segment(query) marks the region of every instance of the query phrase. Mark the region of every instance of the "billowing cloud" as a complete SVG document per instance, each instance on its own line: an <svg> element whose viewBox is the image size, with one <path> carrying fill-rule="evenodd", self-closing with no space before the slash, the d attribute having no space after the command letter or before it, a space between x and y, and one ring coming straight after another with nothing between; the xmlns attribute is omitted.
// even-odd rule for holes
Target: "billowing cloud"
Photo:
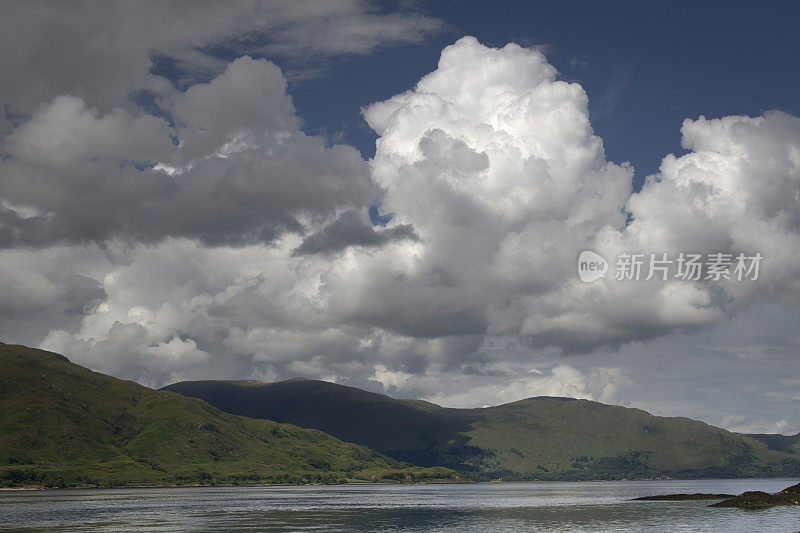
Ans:
<svg viewBox="0 0 800 533"><path fill-rule="evenodd" d="M188 0L165 1L149 0L133 3L110 3L94 0L65 3L51 0L34 0L23 3L5 2L0 6L0 47L7 52L0 59L3 83L0 87L0 104L6 107L7 116L0 114L0 134L5 133L18 118L30 114L39 104L65 94L78 96L105 115L126 100L130 94L144 91L161 94L170 92L170 82L159 74L167 64L181 85L190 85L221 72L226 63L210 52L233 47L242 52L283 59L296 68L320 68L319 62L349 54L367 54L383 46L418 42L439 29L442 22L407 9L395 11L380 10L374 2L355 0L316 0L300 2L288 0L236 0L224 3Z"/></svg>
<svg viewBox="0 0 800 533"><path fill-rule="evenodd" d="M624 204L630 194L632 168L606 162L601 139L594 135L589 122L588 100L581 86L556 80L556 72L540 52L511 44L499 50L485 47L472 38L464 38L444 50L437 70L424 77L413 90L364 109L365 120L381 135L373 165L373 178L385 192L384 209L395 214L394 223L411 223L423 239L419 244L396 243L360 263L360 269L332 272L327 286L342 313L409 336L432 336L483 333L494 335L517 333L542 340L542 344L568 342L553 335L571 316L557 317L559 303L553 301L574 278L574 259L601 228L623 231L625 224ZM586 305L574 298L565 305ZM538 309L529 308L532 302L543 302Z"/></svg>
<svg viewBox="0 0 800 533"><path fill-rule="evenodd" d="M562 81L541 52L513 45L492 49L467 36L443 50L438 67L410 90L362 109L365 120L379 135L375 158L365 162L356 150L303 132L281 70L271 62L244 56L217 69L215 77L157 93L158 115L124 105L100 105L77 91L49 95L7 132L0 146L0 245L0 290L9 295L9 315L46 317L18 334L6 327L4 334L63 353L92 368L155 385L186 378L282 378L303 374L461 406L510 401L533 395L567 395L625 404L648 373L631 361L659 361L678 345L674 334L698 335L738 320L756 324L752 308L791 315L797 304L800 203L800 120L777 111L754 117L686 120L682 130L685 155L665 157L659 172L633 193L631 165L609 162L589 120L589 101L581 85ZM759 281L616 280L613 263L604 279L584 284L575 273L582 250L593 250L612 262L619 253L761 253L765 259ZM745 362L739 350L700 348L720 365ZM375 197L391 220L384 226L369 225L367 210ZM788 384L770 390L770 402L793 403ZM690 362L706 337L674 355ZM797 346L786 340L779 358L784 369Z"/></svg>
<svg viewBox="0 0 800 533"><path fill-rule="evenodd" d="M355 149L344 145L328 146L323 139L302 134L280 69L265 60L254 60L245 56L233 62L216 78L172 97L170 107L180 126L173 130L163 119L148 115L134 116L119 108L104 116L77 97L63 95L42 106L37 113L5 138L0 169L4 176L0 191L4 204L0 211L0 246L43 246L64 242L102 242L113 237L154 243L171 236L185 236L213 243L270 242L286 230L302 232L335 216L341 210L365 207L372 192L367 166Z"/></svg>
<svg viewBox="0 0 800 533"><path fill-rule="evenodd" d="M632 168L606 161L601 140L591 132L586 95L579 85L562 82L540 53L511 45L496 50L466 37L444 50L437 70L422 79L413 90L365 108L365 119L380 135L372 176L385 192L385 208L395 214L394 222L412 224L423 240L413 245L397 244L360 262L361 269L333 272L327 286L342 312L405 335L430 336L483 332L492 335L519 335L535 346L580 351L718 322L753 302L780 298L792 304L797 296L798 240L800 119L775 111L758 118L733 117L685 122L683 129L685 156L666 156L660 174L650 177L641 191L631 195ZM762 254L765 264L758 282L693 282L673 279L632 282L615 280L614 271L596 284L583 284L574 273L580 252L589 248L612 260L622 252L676 256L681 252ZM379 308L375 301L396 303Z"/></svg>

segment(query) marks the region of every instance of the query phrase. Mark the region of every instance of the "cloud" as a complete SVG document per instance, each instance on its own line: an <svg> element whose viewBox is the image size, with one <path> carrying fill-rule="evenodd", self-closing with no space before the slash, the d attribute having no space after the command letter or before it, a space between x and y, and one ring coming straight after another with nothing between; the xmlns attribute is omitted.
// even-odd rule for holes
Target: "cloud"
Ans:
<svg viewBox="0 0 800 533"><path fill-rule="evenodd" d="M586 94L579 85L562 82L540 52L513 45L493 50L468 37L443 50L437 70L421 79L414 89L363 109L367 122L380 134L372 176L385 192L384 209L395 214L394 222L412 224L423 240L415 245L393 245L359 263L362 269L331 277L327 288L350 316L408 335L443 335L482 331L491 335L517 334L538 347L555 346L567 352L591 350L715 323L758 301L781 299L795 305L798 293L795 256L800 248L797 231L800 119L774 111L760 117L686 120L682 132L687 155L665 157L659 174L649 178L640 193L631 194L632 168L606 161L601 140L591 132ZM612 259L622 252L659 253L698 252L761 253L770 266L758 282L742 283L616 281L613 275L591 285L581 283L574 274L577 256L588 248ZM377 309L372 301L399 303ZM368 286L361 292L352 290L360 284Z"/></svg>
<svg viewBox="0 0 800 533"><path fill-rule="evenodd" d="M377 230L366 223L357 211L348 211L341 214L336 220L316 234L306 237L300 245L293 251L293 255L301 255L337 252L352 246L379 247L396 240L419 240L413 230L412 226L408 224L399 225L385 230Z"/></svg>
<svg viewBox="0 0 800 533"><path fill-rule="evenodd" d="M477 406L492 406L538 396L571 397L618 404L625 396L620 392L635 385L617 368L591 366L583 370L562 362L548 362L549 369L523 372L520 364L504 361L493 361L485 365L481 373L458 373L432 372L422 376L400 370L393 370L383 365L377 365L369 382L344 381L350 384L403 397L413 391L424 399L443 406L469 408Z"/></svg>
<svg viewBox="0 0 800 533"><path fill-rule="evenodd" d="M739 433L758 434L774 434L793 435L798 433L798 427L789 423L784 418L767 424L750 421L749 415L732 415L724 418L721 425L730 431Z"/></svg>
<svg viewBox="0 0 800 533"><path fill-rule="evenodd" d="M159 362L166 360L172 362L178 362L182 364L189 364L208 359L210 355L206 352L198 349L195 341L191 339L183 340L177 337L175 337L166 342L161 342L155 346L151 346L146 349L146 352L151 355Z"/></svg>
<svg viewBox="0 0 800 533"><path fill-rule="evenodd" d="M704 118L684 120L682 145L691 152L680 157L668 155L662 162L659 174L649 177L642 191L632 196L627 204L633 218L624 235L627 246L670 252L679 251L762 253L764 266L758 283L727 283L705 286L700 289L709 296L711 304L732 312L759 299L774 299L795 305L799 294L797 252L800 246L800 119L778 111L773 111L756 118L736 116L710 120Z"/></svg>
<svg viewBox="0 0 800 533"><path fill-rule="evenodd" d="M581 249L595 249L610 257L622 250L677 252L679 245L693 251L744 250L770 245L751 230L756 223L783 233L764 254L789 266L797 243L790 193L795 182L796 119L776 112L757 119L729 118L718 121L686 121L683 140L690 153L680 158L666 157L660 175L649 179L640 193L631 195L632 168L608 162L588 120L588 100L580 85L562 82L540 52L510 45L500 49L486 48L471 37L444 49L438 69L423 78L413 90L364 109L365 118L381 135L370 178L382 191L383 209L395 216L383 231L368 227L353 208L364 207L373 187L360 159L346 147L325 148L318 140L290 130L298 125L279 70L271 64L242 57L215 80L191 87L173 106L184 120L180 144L168 161L177 191L148 201L127 227L146 242L172 237L195 238L207 244L238 245L300 237L308 227L319 228L290 249L287 240L274 250L291 250L287 257L271 254L288 273L284 290L297 309L314 317L321 331L348 326L358 335L379 331L400 337L431 339L464 336L519 336L531 347L551 347L568 352L656 337L679 328L698 327L720 321L757 295L797 293L769 287L794 283L784 267L750 287L677 281L624 283L609 277L590 286L579 282L573 270ZM755 167L783 190L767 196L749 182ZM62 228L67 226L51 205L36 206ZM280 327L295 328L307 318L288 315ZM301 259L317 252L347 251L333 258ZM280 331L264 325L255 329L274 332L252 338L281 339ZM740 211L732 210L732 195L739 195ZM675 223L666 223L675 211L685 210ZM215 111L231 101L230 115ZM11 197L10 201L27 206L26 198ZM772 138L786 138L778 151ZM683 169L703 169L689 177Z"/></svg>
<svg viewBox="0 0 800 533"><path fill-rule="evenodd" d="M622 208L630 193L632 168L606 162L601 140L593 134L589 121L588 100L581 86L556 80L556 72L540 52L511 44L499 50L485 47L472 38L464 38L443 51L437 70L424 77L413 90L363 109L366 121L381 135L373 165L373 178L385 192L383 209L396 215L392 222L412 224L423 241L412 245L396 243L360 262L361 269L331 276L328 287L344 313L402 334L435 336L483 332L493 335L520 333L546 344L596 342L594 333L584 341L573 331L559 332L570 320L580 321L584 336L594 317L579 318L577 309L557 309L587 304L578 294L561 303L565 288L574 280L574 260L601 228L624 230L625 218ZM374 302L396 302L379 308Z"/></svg>
<svg viewBox="0 0 800 533"><path fill-rule="evenodd" d="M389 12L380 8L378 3L349 0L313 0L309 2L285 2L274 4L267 9L269 17L266 21L265 43L261 49L265 53L289 58L298 61L308 62L310 57L327 57L346 54L367 54L378 48L391 45L419 42L442 28L440 20L417 13L401 5L399 11Z"/></svg>
<svg viewBox="0 0 800 533"><path fill-rule="evenodd" d="M41 341L43 335L50 329L74 330L80 326L81 320L106 298L102 283L102 275L108 266L100 254L81 247L54 247L46 250L35 251L27 250L0 250L0 294L2 298L0 309L0 339L35 345Z"/></svg>
<svg viewBox="0 0 800 533"><path fill-rule="evenodd" d="M373 191L366 164L354 148L343 145L327 146L323 139L302 134L281 71L274 64L244 56L230 63L218 77L173 97L169 105L180 125L173 130L163 119L148 115L135 116L119 108L104 116L77 97L63 95L46 104L5 138L1 149L8 156L0 162L0 171L4 176L0 193L5 202L31 210L31 216L21 217L18 209L0 208L0 246L44 246L66 242L101 242L115 238L155 243L173 235L197 238L209 243L271 242L285 231L303 231L317 227L343 210L365 208Z"/></svg>
<svg viewBox="0 0 800 533"><path fill-rule="evenodd" d="M105 158L120 161L147 161L153 158L162 158L169 154L168 147L172 144L167 125L163 119L148 115L136 117L119 108L101 117L96 109L87 107L81 97L64 95L41 107L31 119L18 127L5 139L4 148L11 157L26 162L35 162L42 166L59 169L86 160Z"/></svg>
<svg viewBox="0 0 800 533"><path fill-rule="evenodd" d="M7 297L2 334L60 352L95 369L158 386L177 379L310 376L463 406L497 403L540 394L576 396L623 404L662 378L693 401L650 404L674 415L721 394L718 383L736 383L724 367L752 374L751 358L776 357L783 369L792 368L797 344L739 339L735 330L763 330L785 337L774 325L797 309L800 134L797 118L776 111L755 117L687 120L681 128L686 155L666 155L658 172L633 194L631 165L609 162L589 120L588 99L580 84L563 82L541 52L512 45L492 49L467 36L443 50L438 66L408 91L363 108L364 119L379 135L375 159L365 162L354 148L304 133L279 66L247 55L220 66L204 81L188 79L183 90L162 87L154 97L161 114L125 104L118 87L99 97L80 90L49 93L3 135L0 164L0 291ZM763 276L756 282L619 281L612 275L587 285L575 273L579 252L589 249L611 260L619 253L758 252L764 256ZM381 212L392 217L383 227L369 226L367 212L373 198L381 198ZM790 385L779 385L763 400L790 403ZM701 378L676 377L669 364L673 357ZM296 28L297 11L287 8L286 31Z"/></svg>
<svg viewBox="0 0 800 533"><path fill-rule="evenodd" d="M0 104L11 106L14 115L31 113L39 104L65 94L78 96L104 114L126 101L132 92L144 91L162 94L171 92L171 81L153 72L160 63L169 64L183 86L209 79L224 69L226 63L211 52L222 49L232 56L260 53L306 69L351 54L366 54L384 46L418 42L439 29L442 22L409 9L380 10L375 3L355 0L269 1L237 0L224 3L184 0L165 2L146 0L130 4L85 0L67 4L49 0L33 0L24 4L4 3L0 8L0 47L7 51L0 60L4 83L0 89ZM0 114L0 135L10 128L10 120Z"/></svg>

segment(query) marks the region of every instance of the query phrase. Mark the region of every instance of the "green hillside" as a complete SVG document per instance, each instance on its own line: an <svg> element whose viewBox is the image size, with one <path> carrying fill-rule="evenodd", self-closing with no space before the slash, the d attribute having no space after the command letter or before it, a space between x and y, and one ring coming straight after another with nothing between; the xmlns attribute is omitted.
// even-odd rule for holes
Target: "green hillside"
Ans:
<svg viewBox="0 0 800 533"><path fill-rule="evenodd" d="M165 391L156 391L137 384L90 371L56 354L20 346L0 344L0 486L44 485L48 486L285 483L435 479L450 479L454 473L445 469L424 469L403 464L359 445L345 443L318 430L261 420L253 420L225 413L200 400Z"/></svg>
<svg viewBox="0 0 800 533"><path fill-rule="evenodd" d="M746 434L746 436L764 443L769 449L787 452L795 454L800 454L800 433L788 436L779 434Z"/></svg>
<svg viewBox="0 0 800 533"><path fill-rule="evenodd" d="M165 389L205 400L225 411L255 418L269 419L322 430L346 441L362 444L396 459L426 466L441 465L472 473L483 479L617 479L621 478L787 476L800 475L800 456L791 450L770 449L764 442L685 418L656 417L644 411L567 398L537 397L495 407L476 409L447 409L427 402L397 399L331 383L304 379L294 379L270 384L251 381L203 381L175 383Z"/></svg>

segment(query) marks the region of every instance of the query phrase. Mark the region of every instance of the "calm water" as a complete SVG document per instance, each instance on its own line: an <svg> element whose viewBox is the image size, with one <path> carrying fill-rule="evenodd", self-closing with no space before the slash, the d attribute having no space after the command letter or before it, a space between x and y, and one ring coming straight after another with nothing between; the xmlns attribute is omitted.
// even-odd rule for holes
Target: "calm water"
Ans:
<svg viewBox="0 0 800 533"><path fill-rule="evenodd" d="M286 487L80 490L0 492L0 530L29 528L65 531L161 531L218 529L272 531L462 531L471 532L508 531L723 531L727 533L741 531L800 532L800 508L781 507L758 511L706 508L707 502L633 502L629 499L645 495L683 492L738 493L748 490L777 491L800 481L795 479L555 483L523 483L460 485L411 485Z"/></svg>

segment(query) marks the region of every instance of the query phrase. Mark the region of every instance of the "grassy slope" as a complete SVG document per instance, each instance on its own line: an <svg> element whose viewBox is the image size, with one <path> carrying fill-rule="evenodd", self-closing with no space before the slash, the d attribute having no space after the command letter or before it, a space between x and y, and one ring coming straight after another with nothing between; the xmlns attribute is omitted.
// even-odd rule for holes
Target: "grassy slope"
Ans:
<svg viewBox="0 0 800 533"><path fill-rule="evenodd" d="M316 428L348 441L363 444L395 458L421 465L442 465L473 472L485 478L527 479L611 479L623 477L718 477L800 475L798 456L778 450L771 450L762 442L690 419L657 417L643 411L582 400L542 397L484 409L447 409L426 402L403 400L320 381L296 379L271 384L248 381L213 381L185 382L168 386L169 390L200 398L229 412Z"/></svg>
<svg viewBox="0 0 800 533"><path fill-rule="evenodd" d="M402 464L364 447L343 442L320 431L262 420L254 420L225 413L200 400L165 391L155 391L137 384L90 371L72 363L60 355L24 347L0 344L0 486L19 485L71 486L76 485L138 485L202 483L333 482L343 479L373 480L436 477L449 478L452 473L443 469L430 471Z"/></svg>
<svg viewBox="0 0 800 533"><path fill-rule="evenodd" d="M472 427L470 444L493 452L493 457L483 459L483 467L510 475L559 473L556 477L578 478L643 477L667 475L685 477L721 477L795 475L800 471L800 461L782 452L771 450L759 442L689 418L656 417L642 410L606 405L591 401L543 397L523 400L497 407L481 410L481 421Z"/></svg>
<svg viewBox="0 0 800 533"><path fill-rule="evenodd" d="M764 443L769 448L773 450L788 452L794 454L800 454L800 433L788 436L779 434L744 434L748 437Z"/></svg>
<svg viewBox="0 0 800 533"><path fill-rule="evenodd" d="M464 445L469 438L459 434L468 430L474 417L464 416L461 411L444 409L431 403L394 399L388 396L326 382L298 378L268 385L255 381L202 381L177 383L164 388L193 397L198 397L225 411L254 418L287 421L302 427L308 427L347 436L344 440L358 443L417 464L439 464L443 461L435 447L444 442L449 446ZM454 416L445 416L450 410Z"/></svg>

